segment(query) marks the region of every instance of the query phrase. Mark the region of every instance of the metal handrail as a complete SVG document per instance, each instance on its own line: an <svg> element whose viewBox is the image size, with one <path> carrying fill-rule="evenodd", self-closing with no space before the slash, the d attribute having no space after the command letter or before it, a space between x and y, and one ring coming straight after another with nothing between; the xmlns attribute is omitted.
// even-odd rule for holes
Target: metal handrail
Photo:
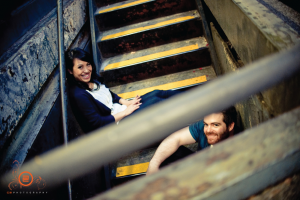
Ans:
<svg viewBox="0 0 300 200"><path fill-rule="evenodd" d="M209 45L210 54L213 66L217 75L221 75L220 67L218 61L215 48L213 42L212 38L211 33L208 22L207 23L206 17L204 11L203 4L201 0L196 0L197 5L202 21L205 37L206 38Z"/></svg>
<svg viewBox="0 0 300 200"><path fill-rule="evenodd" d="M63 0L57 0L57 11L58 35L58 39L59 59L60 81L60 92L61 96L62 116L63 131L64 141L64 146L67 147L68 140L67 121L67 105L66 84L66 73L65 62L64 51L65 53L64 46L64 42L63 21ZM72 198L72 193L70 180L68 178L68 188L69 200L73 199Z"/></svg>
<svg viewBox="0 0 300 200"><path fill-rule="evenodd" d="M89 5L89 14L90 24L90 28L92 43L92 48L93 60L96 67L96 72L99 73L100 69L100 67L98 61L97 46L96 37L95 33L96 29L94 18L94 11L93 0L90 0L88 1Z"/></svg>
<svg viewBox="0 0 300 200"><path fill-rule="evenodd" d="M20 170L37 174L47 181L47 187L54 186L65 181L69 178L75 178L92 171L107 163L115 160L122 156L161 140L173 132L185 126L193 121L211 113L219 111L258 92L266 89L293 75L300 70L300 44L299 44L288 50L257 61L241 69L235 73L225 75L202 86L196 88L144 110L139 113L128 118L123 121L117 126L113 124L100 129L71 142L67 149L63 146L53 150L24 164ZM5 184L11 179L10 174L1 178L1 184Z"/></svg>

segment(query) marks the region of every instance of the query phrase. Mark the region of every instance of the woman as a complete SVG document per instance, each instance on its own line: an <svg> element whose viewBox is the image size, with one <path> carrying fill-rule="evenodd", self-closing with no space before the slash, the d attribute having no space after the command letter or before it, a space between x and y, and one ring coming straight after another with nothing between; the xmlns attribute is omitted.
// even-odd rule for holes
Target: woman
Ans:
<svg viewBox="0 0 300 200"><path fill-rule="evenodd" d="M180 93L180 91L172 91L168 90L166 91L156 90L142 96L141 97L137 95L133 100L129 101L121 98L117 95L109 90L103 83L102 77L97 74L93 59L90 54L79 48L76 48L69 51L66 56L66 61L68 73L67 78L70 85L69 96L72 109L77 120L84 132L88 132L104 126L113 122L118 124L119 121L135 112L168 98L176 94Z"/></svg>

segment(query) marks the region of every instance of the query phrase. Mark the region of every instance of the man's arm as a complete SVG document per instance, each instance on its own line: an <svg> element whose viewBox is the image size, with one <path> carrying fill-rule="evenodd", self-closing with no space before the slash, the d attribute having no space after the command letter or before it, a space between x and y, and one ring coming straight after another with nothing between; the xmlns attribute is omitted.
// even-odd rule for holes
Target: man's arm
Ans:
<svg viewBox="0 0 300 200"><path fill-rule="evenodd" d="M162 162L170 156L182 145L192 144L196 142L194 138L192 136L189 130L189 126L175 132L162 141L162 142L157 149L153 157L150 162L147 172L147 176L158 171L160 166Z"/></svg>

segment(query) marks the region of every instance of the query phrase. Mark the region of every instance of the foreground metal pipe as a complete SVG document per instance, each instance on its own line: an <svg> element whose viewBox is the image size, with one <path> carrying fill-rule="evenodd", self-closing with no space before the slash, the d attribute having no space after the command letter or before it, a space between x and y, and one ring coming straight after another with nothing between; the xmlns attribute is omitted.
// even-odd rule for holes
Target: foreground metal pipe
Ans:
<svg viewBox="0 0 300 200"><path fill-rule="evenodd" d="M229 74L207 84L184 93L184 94L153 106L143 111L124 120L117 126L113 124L82 137L70 143L68 148L62 147L57 148L23 165L20 171L27 171L40 176L47 182L47 187L53 186L65 181L69 178L74 178L97 169L101 166L135 150L140 149L150 144L161 140L171 133L196 120L202 118L208 114L219 111L231 105L271 86L291 76L300 70L300 43L287 51L265 58L243 68L235 73ZM11 178L10 173L1 179L1 183L5 185Z"/></svg>
<svg viewBox="0 0 300 200"><path fill-rule="evenodd" d="M57 18L58 28L58 39L59 59L60 79L60 92L61 96L62 114L64 143L64 146L67 147L68 140L67 125L67 103L66 86L65 82L66 78L66 74L64 51L64 42L63 21L63 5L62 0L57 0L57 12L58 20ZM68 188L69 198L70 200L72 199L72 195L71 186L70 180L68 180Z"/></svg>

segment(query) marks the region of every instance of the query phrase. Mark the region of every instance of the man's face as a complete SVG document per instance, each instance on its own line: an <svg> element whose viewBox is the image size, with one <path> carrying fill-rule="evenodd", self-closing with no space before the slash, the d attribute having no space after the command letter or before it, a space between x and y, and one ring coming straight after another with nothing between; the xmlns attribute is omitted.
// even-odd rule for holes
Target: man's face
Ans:
<svg viewBox="0 0 300 200"><path fill-rule="evenodd" d="M229 133L233 128L229 127L229 130L223 120L223 114L221 113L214 113L210 115L209 115L204 118L204 132L207 138L208 143L211 144L215 144L228 137Z"/></svg>

